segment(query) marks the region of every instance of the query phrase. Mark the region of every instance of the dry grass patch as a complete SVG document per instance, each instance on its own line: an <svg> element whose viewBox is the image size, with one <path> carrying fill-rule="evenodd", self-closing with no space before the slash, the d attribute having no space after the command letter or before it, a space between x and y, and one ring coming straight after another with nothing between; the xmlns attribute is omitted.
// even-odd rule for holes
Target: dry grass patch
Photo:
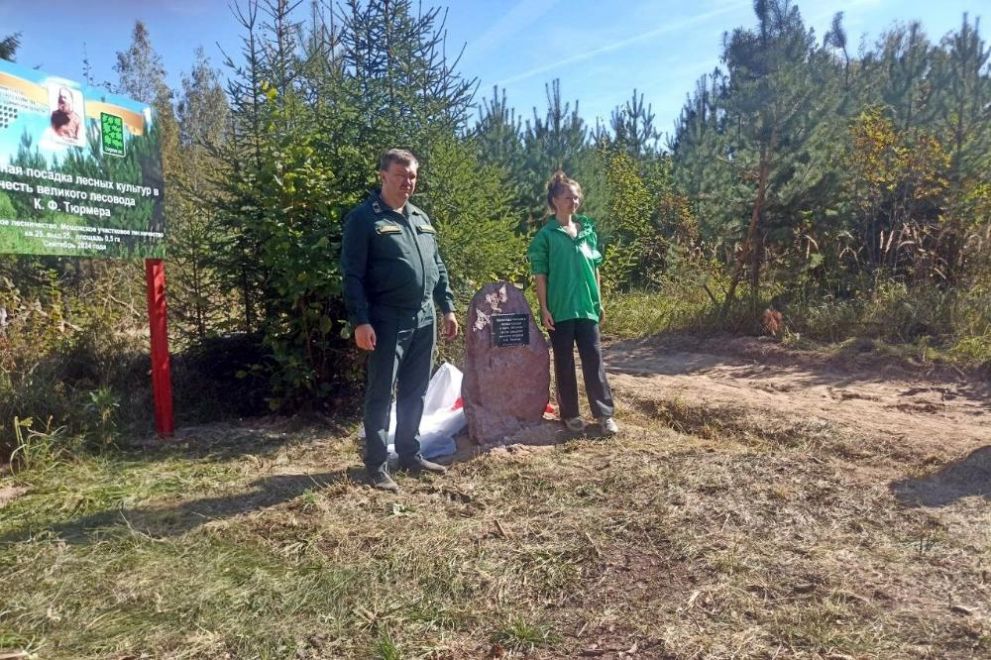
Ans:
<svg viewBox="0 0 991 660"><path fill-rule="evenodd" d="M986 498L961 498L935 509L901 504L891 489L892 477L869 482L852 473L857 458L829 428L759 426L723 410L709 414L672 403L650 407L639 402L619 412L625 431L613 440L580 439L563 445L480 455L440 479L400 477L401 496L376 492L356 483L354 444L312 428L291 432L279 441L240 432L241 444L211 453L191 438L181 447L80 462L43 473L14 475L11 485L31 490L4 508L0 520L0 570L5 576L0 621L0 648L26 649L39 658L102 658L147 655L164 658L308 658L651 657L977 657L991 652L988 618L991 508Z"/></svg>

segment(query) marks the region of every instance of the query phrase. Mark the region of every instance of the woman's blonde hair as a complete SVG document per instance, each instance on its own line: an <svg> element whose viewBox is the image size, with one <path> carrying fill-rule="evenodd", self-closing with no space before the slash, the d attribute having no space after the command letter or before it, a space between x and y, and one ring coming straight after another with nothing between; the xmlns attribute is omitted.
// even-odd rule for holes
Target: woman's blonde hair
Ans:
<svg viewBox="0 0 991 660"><path fill-rule="evenodd" d="M552 200L573 185L577 190L579 197L583 196L582 190L580 184L576 181L568 177L563 170L558 170L552 176L548 183L547 192L547 202L548 206L552 212L557 212Z"/></svg>

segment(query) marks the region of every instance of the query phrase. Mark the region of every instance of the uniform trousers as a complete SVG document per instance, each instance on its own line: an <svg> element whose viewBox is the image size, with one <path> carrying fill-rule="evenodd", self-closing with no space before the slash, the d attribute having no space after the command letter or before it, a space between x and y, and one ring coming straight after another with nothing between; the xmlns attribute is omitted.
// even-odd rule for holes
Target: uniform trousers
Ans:
<svg viewBox="0 0 991 660"><path fill-rule="evenodd" d="M386 469L388 457L387 443L393 390L396 394L397 420L395 447L401 461L411 459L420 453L419 426L423 412L425 395L430 377L436 340L435 325L432 315L427 323L418 314L403 317L391 316L380 319L372 318L371 322L376 335L376 344L368 359L364 412L365 442L365 465L371 471Z"/></svg>

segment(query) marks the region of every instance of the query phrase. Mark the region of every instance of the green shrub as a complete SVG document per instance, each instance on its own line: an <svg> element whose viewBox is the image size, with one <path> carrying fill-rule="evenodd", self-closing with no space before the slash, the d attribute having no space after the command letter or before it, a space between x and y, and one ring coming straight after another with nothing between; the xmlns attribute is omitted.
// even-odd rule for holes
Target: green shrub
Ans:
<svg viewBox="0 0 991 660"><path fill-rule="evenodd" d="M44 455L54 459L84 447L103 448L116 443L120 432L145 424L150 410L147 341L131 318L133 305L95 305L92 301L113 299L112 294L96 285L119 286L113 278L92 280L94 289L77 298L66 301L62 285L52 275L47 289L32 297L25 296L8 281L0 289L0 305L5 311L5 322L0 331L0 461L11 457L38 463Z"/></svg>
<svg viewBox="0 0 991 660"><path fill-rule="evenodd" d="M248 417L269 413L268 401L272 396L271 381L267 374L273 363L272 353L264 344L261 335L234 334L229 336L207 338L197 342L182 352L173 356L172 369L174 388L174 406L177 419L187 423L211 421L232 417Z"/></svg>

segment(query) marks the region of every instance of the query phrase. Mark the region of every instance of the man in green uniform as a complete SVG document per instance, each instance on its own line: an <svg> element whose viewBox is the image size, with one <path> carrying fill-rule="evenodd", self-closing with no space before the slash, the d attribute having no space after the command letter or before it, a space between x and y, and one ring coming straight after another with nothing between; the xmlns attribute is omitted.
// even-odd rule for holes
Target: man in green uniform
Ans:
<svg viewBox="0 0 991 660"><path fill-rule="evenodd" d="M364 461L371 486L396 492L399 488L388 473L387 437L393 388L396 388L397 420L395 444L401 470L442 473L447 469L421 457L418 434L435 348L435 303L443 315L442 335L448 340L457 336L458 328L447 272L438 252L435 231L426 214L408 201L415 189L418 161L408 150L391 149L383 153L379 163L380 189L371 192L366 200L350 212L345 221L341 253L345 302L358 348L371 352L368 363L364 413L365 444Z"/></svg>

